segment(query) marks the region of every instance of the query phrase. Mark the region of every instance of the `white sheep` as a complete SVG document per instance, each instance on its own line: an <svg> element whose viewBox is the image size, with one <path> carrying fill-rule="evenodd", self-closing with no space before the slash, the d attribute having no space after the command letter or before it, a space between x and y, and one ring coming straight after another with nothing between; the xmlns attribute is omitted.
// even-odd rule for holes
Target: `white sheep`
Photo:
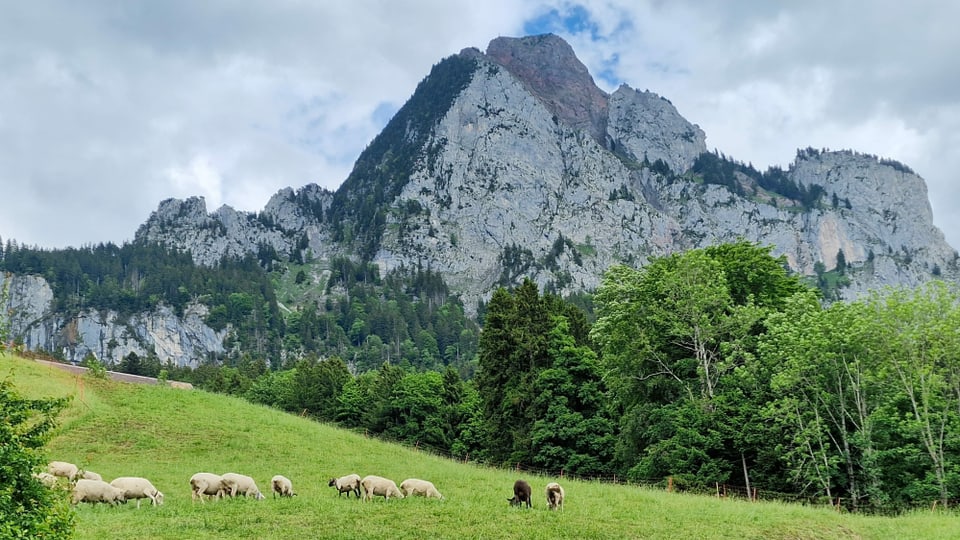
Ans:
<svg viewBox="0 0 960 540"><path fill-rule="evenodd" d="M79 479L74 487L73 492L72 503L76 504L80 502L102 502L114 505L125 502L125 496L123 490L117 488L101 480Z"/></svg>
<svg viewBox="0 0 960 540"><path fill-rule="evenodd" d="M361 477L357 474L351 474L338 478L331 478L327 486L337 487L338 495L339 496L346 492L349 498L352 491L358 498L360 497L361 481Z"/></svg>
<svg viewBox="0 0 960 540"><path fill-rule="evenodd" d="M80 470L79 473L80 478L91 480L95 480L104 481L101 475L95 472L87 470Z"/></svg>
<svg viewBox="0 0 960 540"><path fill-rule="evenodd" d="M224 495L225 489L222 476L211 473L200 472L193 475L190 479L192 494L192 500L194 501L198 498L205 504L204 495L211 497L215 496L219 498Z"/></svg>
<svg viewBox="0 0 960 540"><path fill-rule="evenodd" d="M51 461L47 467L47 473L52 475L66 478L71 481L75 479L80 469L74 464L62 461Z"/></svg>
<svg viewBox="0 0 960 540"><path fill-rule="evenodd" d="M442 495L431 482L424 480L411 478L403 481L400 485L400 490L405 497L416 496L422 496L428 498L444 499Z"/></svg>
<svg viewBox="0 0 960 540"><path fill-rule="evenodd" d="M41 472L37 473L32 473L32 476L37 479L40 483L49 488L55 488L57 485L57 477L47 472Z"/></svg>
<svg viewBox="0 0 960 540"><path fill-rule="evenodd" d="M117 477L109 484L123 491L126 500L137 499L137 508L140 508L141 499L146 498L151 500L152 505L162 505L164 496L163 493L156 489L149 480L139 477Z"/></svg>
<svg viewBox="0 0 960 540"><path fill-rule="evenodd" d="M404 495L400 491L394 481L381 477L373 475L368 475L361 480L361 485L363 492L363 501L372 500L375 495L383 495L386 501L392 496L398 498L404 498Z"/></svg>
<svg viewBox="0 0 960 540"><path fill-rule="evenodd" d="M565 495L564 489L557 482L552 482L547 484L545 492L548 506L550 510L554 510L558 509L562 512Z"/></svg>
<svg viewBox="0 0 960 540"><path fill-rule="evenodd" d="M234 473L224 473L222 477L225 492L232 497L239 495L248 496L252 496L257 500L261 500L265 498L258 488L254 480L250 477L245 475Z"/></svg>
<svg viewBox="0 0 960 540"><path fill-rule="evenodd" d="M292 482L284 476L280 475L275 475L271 480L272 491L275 498L278 494L282 497L286 496L291 497L295 495L293 491Z"/></svg>

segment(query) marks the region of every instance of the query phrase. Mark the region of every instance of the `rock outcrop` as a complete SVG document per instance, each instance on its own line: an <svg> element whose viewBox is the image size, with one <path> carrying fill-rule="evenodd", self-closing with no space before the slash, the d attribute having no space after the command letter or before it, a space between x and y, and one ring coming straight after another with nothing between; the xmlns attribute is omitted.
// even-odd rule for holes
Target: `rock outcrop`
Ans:
<svg viewBox="0 0 960 540"><path fill-rule="evenodd" d="M206 306L192 303L179 317L171 308L162 305L155 310L123 318L113 311L101 312L87 309L72 317L67 317L54 311L52 290L42 277L5 275L0 278L0 291L7 290L8 295L0 321L8 323L10 332L27 350L43 350L56 353L67 361L79 364L89 353L107 365L117 365L132 353L144 359L154 356L163 364L171 363L177 366L197 367L199 361L212 355L225 354L224 341L230 329L216 331L205 324Z"/></svg>

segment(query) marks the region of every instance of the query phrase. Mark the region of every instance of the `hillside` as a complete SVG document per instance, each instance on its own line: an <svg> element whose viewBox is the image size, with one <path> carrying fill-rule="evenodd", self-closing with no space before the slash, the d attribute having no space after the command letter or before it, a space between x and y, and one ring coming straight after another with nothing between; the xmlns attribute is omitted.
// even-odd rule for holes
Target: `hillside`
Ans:
<svg viewBox="0 0 960 540"><path fill-rule="evenodd" d="M100 473L107 479L127 474L149 477L166 496L163 507L111 507L82 505L78 509L77 538L147 537L152 538L448 538L806 538L960 538L960 523L952 513L926 512L891 518L838 514L830 509L685 495L635 487L563 480L568 498L564 513L547 512L541 490L550 479L457 463L219 395L159 386L142 386L83 378L21 358L0 355L0 377L11 377L16 388L27 397L74 396L48 449L49 458L68 460ZM202 504L190 502L188 479L195 471L240 472L254 476L262 490L275 473L292 478L298 496L289 500L223 500ZM447 500L379 500L365 504L338 496L326 485L329 477L350 472L382 475L398 480L416 476L434 481ZM528 478L536 490L533 510L509 508L506 499L517 476Z"/></svg>

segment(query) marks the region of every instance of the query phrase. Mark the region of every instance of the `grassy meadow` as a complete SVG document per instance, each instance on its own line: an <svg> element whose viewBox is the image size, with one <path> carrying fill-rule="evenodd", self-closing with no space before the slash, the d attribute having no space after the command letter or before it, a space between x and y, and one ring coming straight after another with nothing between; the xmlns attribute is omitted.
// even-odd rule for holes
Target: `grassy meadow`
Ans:
<svg viewBox="0 0 960 540"><path fill-rule="evenodd" d="M69 461L101 474L107 481L119 476L144 476L166 495L162 506L128 504L117 507L83 504L77 507L76 538L245 538L268 539L357 538L652 538L723 539L960 538L960 517L956 513L925 511L895 518L837 513L832 509L687 495L629 486L561 480L567 495L564 512L547 511L543 487L555 479L458 463L397 445L393 445L233 398L199 391L127 384L81 377L25 359L0 355L0 378L11 378L19 394L32 398L70 396L74 397L46 451L48 459ZM365 503L339 495L327 483L330 477L352 473L381 475L399 482L410 476L432 480L446 500L416 498ZM240 498L209 501L205 504L191 501L189 477L200 470L214 473L239 472L253 477L268 499L262 501ZM529 510L509 507L513 481L522 476L534 486L534 507ZM277 473L292 479L298 497L275 500L268 491L270 478Z"/></svg>

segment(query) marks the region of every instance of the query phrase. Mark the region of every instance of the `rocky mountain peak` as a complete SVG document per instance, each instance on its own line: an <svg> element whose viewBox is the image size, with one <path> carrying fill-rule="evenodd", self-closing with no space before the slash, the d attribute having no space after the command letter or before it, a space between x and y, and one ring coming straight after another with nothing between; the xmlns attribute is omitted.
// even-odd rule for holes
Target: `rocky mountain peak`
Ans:
<svg viewBox="0 0 960 540"><path fill-rule="evenodd" d="M485 53L488 57L506 69L525 84L530 92L540 98L558 119L575 128L585 130L604 146L607 118L607 94L597 87L587 68L576 56L571 46L561 38L552 34L545 34L518 38L499 37L491 41Z"/></svg>

